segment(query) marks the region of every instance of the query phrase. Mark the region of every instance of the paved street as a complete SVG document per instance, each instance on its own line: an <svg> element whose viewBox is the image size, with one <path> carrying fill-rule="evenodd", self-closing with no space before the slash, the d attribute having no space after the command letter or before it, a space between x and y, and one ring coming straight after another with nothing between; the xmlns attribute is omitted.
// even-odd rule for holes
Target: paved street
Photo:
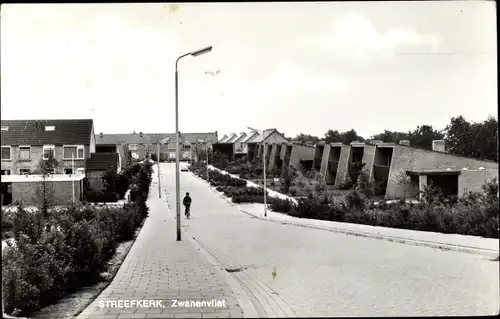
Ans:
<svg viewBox="0 0 500 319"><path fill-rule="evenodd" d="M181 172L181 196L188 190L193 197L192 220L182 220L189 234L195 237L196 241L215 257L224 268L243 268L243 272L232 272L232 276L247 289L256 306L260 316L419 316L446 315L491 315L499 312L499 263L482 256L389 242L270 222L250 217L229 204L209 188L206 183L187 172ZM162 186L174 213L175 211L174 164L161 164ZM277 271L276 279L271 275L275 267Z"/></svg>
<svg viewBox="0 0 500 319"><path fill-rule="evenodd" d="M165 200L159 198L155 174L149 197L148 203L150 214L130 251L112 282L91 305L84 310L77 318L82 319L181 318L219 318L223 317L242 318L242 310L235 297L233 291L219 271L215 268L198 252L196 247L188 241L177 242L175 221L169 212ZM110 304L111 301L130 302L134 300L161 300L163 308L157 305L144 307L130 304ZM173 300L188 302L204 301L208 302L217 301L211 306L206 307L188 306L175 307Z"/></svg>

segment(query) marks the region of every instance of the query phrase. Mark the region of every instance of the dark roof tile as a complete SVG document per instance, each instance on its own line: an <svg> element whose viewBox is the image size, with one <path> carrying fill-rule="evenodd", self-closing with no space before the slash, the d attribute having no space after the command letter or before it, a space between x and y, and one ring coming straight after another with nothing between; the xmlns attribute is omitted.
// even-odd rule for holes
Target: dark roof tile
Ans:
<svg viewBox="0 0 500 319"><path fill-rule="evenodd" d="M62 120L1 120L2 130L5 126L9 129L1 131L1 145L35 145L52 144L57 145L70 144L89 145L91 140L91 136L93 128L93 119L66 119ZM54 131L44 131L45 126L55 126Z"/></svg>

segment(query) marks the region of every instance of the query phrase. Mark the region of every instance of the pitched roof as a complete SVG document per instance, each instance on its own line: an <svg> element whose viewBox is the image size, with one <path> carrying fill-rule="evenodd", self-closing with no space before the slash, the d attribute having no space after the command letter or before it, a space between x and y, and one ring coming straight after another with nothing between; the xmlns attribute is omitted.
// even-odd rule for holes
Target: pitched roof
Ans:
<svg viewBox="0 0 500 319"><path fill-rule="evenodd" d="M260 134L258 132L254 132L250 134L242 141L240 142L246 143L250 143L254 141Z"/></svg>
<svg viewBox="0 0 500 319"><path fill-rule="evenodd" d="M118 166L119 160L119 153L92 153L90 158L87 161L87 170L116 170Z"/></svg>
<svg viewBox="0 0 500 319"><path fill-rule="evenodd" d="M118 145L121 144L156 144L160 142L165 138L169 138L171 142L175 142L176 138L175 133L143 133L141 138L141 133L131 134L102 134L104 135L97 134L95 135L96 139L96 144ZM203 140L212 143L217 143L217 133L180 133L180 143L184 142L195 143L199 140Z"/></svg>
<svg viewBox="0 0 500 319"><path fill-rule="evenodd" d="M2 131L1 132L1 141L2 145L41 145L48 144L59 145L68 144L89 145L91 141L91 136L93 133L93 119L46 119L44 120L1 120ZM53 126L55 130L49 131L44 129L49 126ZM4 126L8 129L3 130Z"/></svg>
<svg viewBox="0 0 500 319"><path fill-rule="evenodd" d="M232 133L229 138L229 139L224 142L225 143L234 143L235 141L238 137L238 135L234 133Z"/></svg>
<svg viewBox="0 0 500 319"><path fill-rule="evenodd" d="M259 143L264 141L265 140L274 133L277 133L283 136L284 139L285 137L281 133L277 131L278 130L274 128L272 129L268 129L266 130L251 142L254 143Z"/></svg>
<svg viewBox="0 0 500 319"><path fill-rule="evenodd" d="M228 137L226 134L218 141L219 143L224 141L228 139Z"/></svg>
<svg viewBox="0 0 500 319"><path fill-rule="evenodd" d="M236 143L239 142L243 142L243 139L244 141L247 137L247 133L243 132L240 133L240 134L234 142Z"/></svg>

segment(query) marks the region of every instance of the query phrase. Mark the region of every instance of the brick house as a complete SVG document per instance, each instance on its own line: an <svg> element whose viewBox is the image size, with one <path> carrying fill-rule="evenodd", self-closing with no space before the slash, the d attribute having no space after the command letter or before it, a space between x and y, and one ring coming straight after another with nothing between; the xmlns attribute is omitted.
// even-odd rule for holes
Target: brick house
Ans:
<svg viewBox="0 0 500 319"><path fill-rule="evenodd" d="M47 160L51 155L59 162L59 166L54 170L50 179L54 185L54 189L59 190L56 194L60 203L67 202L68 198L63 193L69 184L75 185L76 197L79 201L83 190L83 180L86 170L86 161L95 151L96 144L94 135L93 120L89 119L69 119L65 120L1 120L1 158L2 190L12 193L12 200L22 199L28 203L32 202L35 185L39 182L40 176L36 174L38 166L40 160Z"/></svg>

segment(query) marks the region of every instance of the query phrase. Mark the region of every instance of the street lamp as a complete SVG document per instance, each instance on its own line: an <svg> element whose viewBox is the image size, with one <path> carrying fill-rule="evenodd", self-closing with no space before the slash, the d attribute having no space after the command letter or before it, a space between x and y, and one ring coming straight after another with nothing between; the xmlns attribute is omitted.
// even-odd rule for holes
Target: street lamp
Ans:
<svg viewBox="0 0 500 319"><path fill-rule="evenodd" d="M264 186L264 216L267 217L267 188L266 169L266 147L265 140L264 131L255 129L250 127L247 128L253 131L261 133L263 138L263 149L264 147L263 156L263 168Z"/></svg>
<svg viewBox="0 0 500 319"><path fill-rule="evenodd" d="M207 144L206 145L206 160L207 176L207 182L209 182L209 166L208 168L209 162L209 157L208 146L208 142L203 141L205 140L199 139L198 142L203 143Z"/></svg>
<svg viewBox="0 0 500 319"><path fill-rule="evenodd" d="M158 184L159 194L159 198L161 198L161 188L160 169L160 144L164 145L164 144L168 143L169 139L168 136L167 138L160 140L157 144L157 148L158 148L157 152L158 170Z"/></svg>
<svg viewBox="0 0 500 319"><path fill-rule="evenodd" d="M178 57L175 63L175 105L176 139L176 202L176 207L177 229L177 241L181 241L180 205L180 180L179 146L179 128L178 105L178 63L180 59L189 55L196 57L203 54L210 52L212 50L212 46L210 46L199 50L195 51L182 55Z"/></svg>

